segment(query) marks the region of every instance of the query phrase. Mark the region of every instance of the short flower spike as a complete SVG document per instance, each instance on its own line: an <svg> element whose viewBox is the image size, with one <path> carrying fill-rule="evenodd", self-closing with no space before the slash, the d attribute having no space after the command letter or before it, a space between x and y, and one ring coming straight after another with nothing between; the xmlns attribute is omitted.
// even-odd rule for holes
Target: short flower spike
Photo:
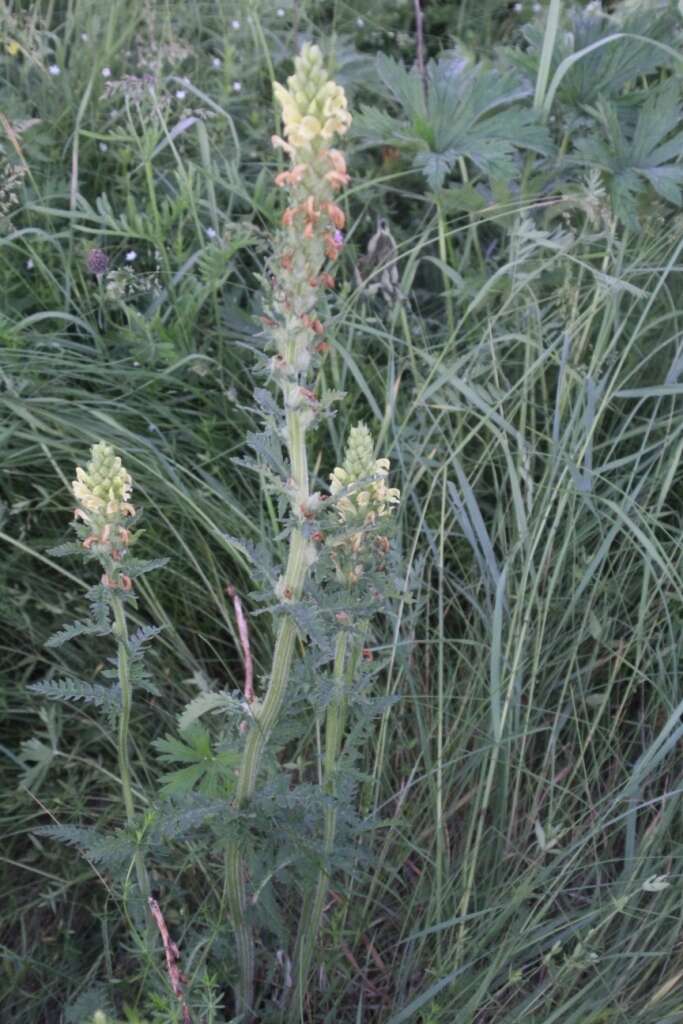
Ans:
<svg viewBox="0 0 683 1024"><path fill-rule="evenodd" d="M347 108L347 100L343 89L327 77L319 47L306 43L295 61L295 74L287 79L287 89L281 83L273 83L274 94L282 108L285 134L291 147L295 150L304 150L315 147L319 141L328 142L336 135L344 135L351 124L351 116Z"/></svg>
<svg viewBox="0 0 683 1024"><path fill-rule="evenodd" d="M336 502L340 517L344 522L355 523L359 520L363 523L368 524L383 516L390 514L392 506L398 504L401 492L396 488L387 487L386 482L390 466L387 458L374 459L372 435L364 423L360 423L350 431L343 467L336 467L330 477L330 491L333 496L343 492Z"/></svg>
<svg viewBox="0 0 683 1024"><path fill-rule="evenodd" d="M132 479L112 447L105 442L100 442L91 447L91 459L85 471L82 467L76 467L76 479L72 483L72 491L79 505L75 514L86 523L97 529L116 522L127 515L133 515L135 511L129 500L132 489Z"/></svg>

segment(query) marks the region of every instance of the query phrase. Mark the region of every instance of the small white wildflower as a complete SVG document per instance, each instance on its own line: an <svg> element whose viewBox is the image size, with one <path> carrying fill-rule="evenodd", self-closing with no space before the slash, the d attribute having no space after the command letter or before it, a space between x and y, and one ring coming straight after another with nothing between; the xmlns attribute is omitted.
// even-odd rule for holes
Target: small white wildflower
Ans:
<svg viewBox="0 0 683 1024"><path fill-rule="evenodd" d="M110 78L112 73L110 68L108 67L104 67L101 72L102 77L106 79Z"/></svg>
<svg viewBox="0 0 683 1024"><path fill-rule="evenodd" d="M218 69L221 67L222 63L221 59L219 57L215 56L214 56L211 61L213 69Z"/></svg>
<svg viewBox="0 0 683 1024"><path fill-rule="evenodd" d="M519 13L522 11L523 7L522 3L515 3L512 8L514 12L515 13Z"/></svg>
<svg viewBox="0 0 683 1024"><path fill-rule="evenodd" d="M364 27L365 23L364 19L362 17L358 17L356 20L356 24L359 29L361 29Z"/></svg>
<svg viewBox="0 0 683 1024"><path fill-rule="evenodd" d="M237 81L233 81L233 91L237 93L241 92L242 87L241 82Z"/></svg>
<svg viewBox="0 0 683 1024"><path fill-rule="evenodd" d="M31 271L34 267L34 262L30 257L26 262L26 269Z"/></svg>
<svg viewBox="0 0 683 1024"><path fill-rule="evenodd" d="M130 263L134 262L137 258L137 253L134 249L130 251L125 254L125 260Z"/></svg>
<svg viewBox="0 0 683 1024"><path fill-rule="evenodd" d="M51 64L48 68L48 71L51 76L55 77L61 75L61 70L59 66L55 64Z"/></svg>
<svg viewBox="0 0 683 1024"><path fill-rule="evenodd" d="M184 89L180 89L175 92L175 97L179 100L183 100L185 99L187 94L185 90Z"/></svg>
<svg viewBox="0 0 683 1024"><path fill-rule="evenodd" d="M541 13L543 9L542 4L541 4L537 2L533 4L532 9L533 13L537 14Z"/></svg>
<svg viewBox="0 0 683 1024"><path fill-rule="evenodd" d="M138 367L140 366L140 362L138 361L134 361L133 364L134 367Z"/></svg>
<svg viewBox="0 0 683 1024"><path fill-rule="evenodd" d="M658 892L670 887L671 884L668 880L668 874L650 876L642 885L642 891L649 892Z"/></svg>
<svg viewBox="0 0 683 1024"><path fill-rule="evenodd" d="M217 233L213 227L210 226L206 228L206 234L209 239L213 239L217 237Z"/></svg>
<svg viewBox="0 0 683 1024"><path fill-rule="evenodd" d="M284 9L280 7L276 11L276 16L280 18L284 17L285 13Z"/></svg>
<svg viewBox="0 0 683 1024"><path fill-rule="evenodd" d="M83 42L87 42L88 40L88 35L85 31L80 34L80 37Z"/></svg>
<svg viewBox="0 0 683 1024"><path fill-rule="evenodd" d="M231 25L232 29L236 31L240 29L240 22L238 19L234 19L233 21L232 19Z"/></svg>
<svg viewBox="0 0 683 1024"><path fill-rule="evenodd" d="M109 147L107 143L103 141L99 142L98 147L101 152L107 152Z"/></svg>

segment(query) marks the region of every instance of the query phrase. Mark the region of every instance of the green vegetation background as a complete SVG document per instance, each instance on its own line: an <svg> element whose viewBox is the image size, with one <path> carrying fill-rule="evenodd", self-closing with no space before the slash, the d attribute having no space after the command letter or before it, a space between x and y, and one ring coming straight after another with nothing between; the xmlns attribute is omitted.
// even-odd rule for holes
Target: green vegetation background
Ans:
<svg viewBox="0 0 683 1024"><path fill-rule="evenodd" d="M90 641L53 651L44 641L81 611L87 581L78 562L56 562L46 551L67 536L73 468L101 436L122 452L146 515L145 555L171 558L167 568L140 581L140 622L164 626L151 659L159 697L137 696L133 723L135 783L142 801L163 774L151 742L171 731L187 701L211 689L239 690L243 674L227 583L249 594L250 572L229 538L266 539L278 559L276 517L257 476L235 463L253 426L253 345L258 328L259 274L279 215L270 82L289 73L291 56L306 37L321 41L358 117L347 151L353 181L346 200L349 228L328 318L330 351L320 387L348 392L339 414L319 436L311 459L322 479L338 463L347 427L362 417L373 429L403 495L398 542L410 595L374 640L378 692L401 698L374 726L362 768L361 809L377 814L369 851L336 880L319 949L322 966L309 999L310 1020L490 1024L671 1024L683 1020L681 920L681 452L681 267L680 14L675 6L641 3L603 18L599 10L563 11L544 66L545 4L428 3L424 39L446 99L423 109L419 75L406 82L387 56L410 68L417 55L412 4L272 3L47 1L5 4L0 12L0 285L0 753L3 775L0 809L0 1018L8 1024L82 1024L99 1008L128 1021L175 1021L162 960L138 957L104 869L33 831L48 822L116 829L123 819L112 735L87 706L44 703L26 688L38 679L103 671L110 653ZM229 924L222 916L220 856L198 833L153 867L199 1020L228 1020L232 956ZM355 269L381 215L396 239L401 297L356 288ZM267 672L272 640L266 617L251 620L257 676ZM310 771L317 740L313 723L287 754L296 771ZM285 902L283 928L293 927L298 907ZM467 85L475 59L487 74ZM619 30L628 36L587 51Z"/></svg>

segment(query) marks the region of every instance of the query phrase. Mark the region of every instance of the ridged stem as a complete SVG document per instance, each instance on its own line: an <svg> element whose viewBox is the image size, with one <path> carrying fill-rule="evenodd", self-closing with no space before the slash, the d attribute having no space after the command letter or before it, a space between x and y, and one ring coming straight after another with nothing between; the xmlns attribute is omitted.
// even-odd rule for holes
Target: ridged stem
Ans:
<svg viewBox="0 0 683 1024"><path fill-rule="evenodd" d="M324 793L332 798L324 812L323 862L320 868L314 890L305 898L301 916L294 958L294 986L290 1008L290 1022L301 1020L303 1013L303 1000L330 883L329 861L334 849L338 814L336 804L338 763L346 725L349 686L353 680L360 655L367 624L363 623L360 630L360 636L356 641L348 659L349 634L345 631L337 635L335 650L334 671L334 695L326 714L323 786Z"/></svg>
<svg viewBox="0 0 683 1024"><path fill-rule="evenodd" d="M129 731L132 702L132 684L131 680L127 623L123 603L120 596L115 593L112 598L112 606L114 617L114 630L117 640L117 654L118 676L121 693L121 708L118 725L117 749L118 753L118 766L128 827L133 828L135 812L132 790L129 751ZM146 915L147 899L150 893L150 884L142 852L136 848L135 855L135 870L141 897L144 901Z"/></svg>
<svg viewBox="0 0 683 1024"><path fill-rule="evenodd" d="M238 809L244 806L253 795L264 749L276 724L286 693L297 636L297 628L291 615L283 615L278 628L269 687L247 737L236 791L235 804ZM252 927L249 918L246 885L246 866L244 852L238 840L230 840L226 855L226 888L235 936L240 978L235 994L236 1010L246 1022L253 1014L255 956ZM305 429L297 410L287 410L287 435L292 477L291 483L297 502L304 503L308 496L308 476ZM295 601L300 598L308 564L307 553L308 544L300 528L295 528L291 534L288 560L282 586L286 599Z"/></svg>

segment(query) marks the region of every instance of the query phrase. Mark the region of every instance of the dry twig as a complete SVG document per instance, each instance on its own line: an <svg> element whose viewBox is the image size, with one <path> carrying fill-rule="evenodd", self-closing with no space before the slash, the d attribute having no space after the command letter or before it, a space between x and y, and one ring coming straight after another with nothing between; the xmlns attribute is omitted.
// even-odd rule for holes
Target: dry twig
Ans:
<svg viewBox="0 0 683 1024"><path fill-rule="evenodd" d="M228 595L232 600L234 605L240 640L243 652L245 672L244 694L247 703L253 703L255 696L253 684L253 665L250 648L248 626L237 590L233 585L229 585L226 589Z"/></svg>
<svg viewBox="0 0 683 1024"><path fill-rule="evenodd" d="M171 939L160 907L156 899L149 897L148 902L149 908L161 935L165 953L167 970L172 989L174 993L180 1002L183 1018L183 1024L192 1024L190 1013L184 997L183 984L186 980L179 968L180 953L178 947Z"/></svg>
<svg viewBox="0 0 683 1024"><path fill-rule="evenodd" d="M418 72L422 81L424 94L427 95L427 82L425 61L424 38L424 17L420 0L414 0L416 35L416 63Z"/></svg>

